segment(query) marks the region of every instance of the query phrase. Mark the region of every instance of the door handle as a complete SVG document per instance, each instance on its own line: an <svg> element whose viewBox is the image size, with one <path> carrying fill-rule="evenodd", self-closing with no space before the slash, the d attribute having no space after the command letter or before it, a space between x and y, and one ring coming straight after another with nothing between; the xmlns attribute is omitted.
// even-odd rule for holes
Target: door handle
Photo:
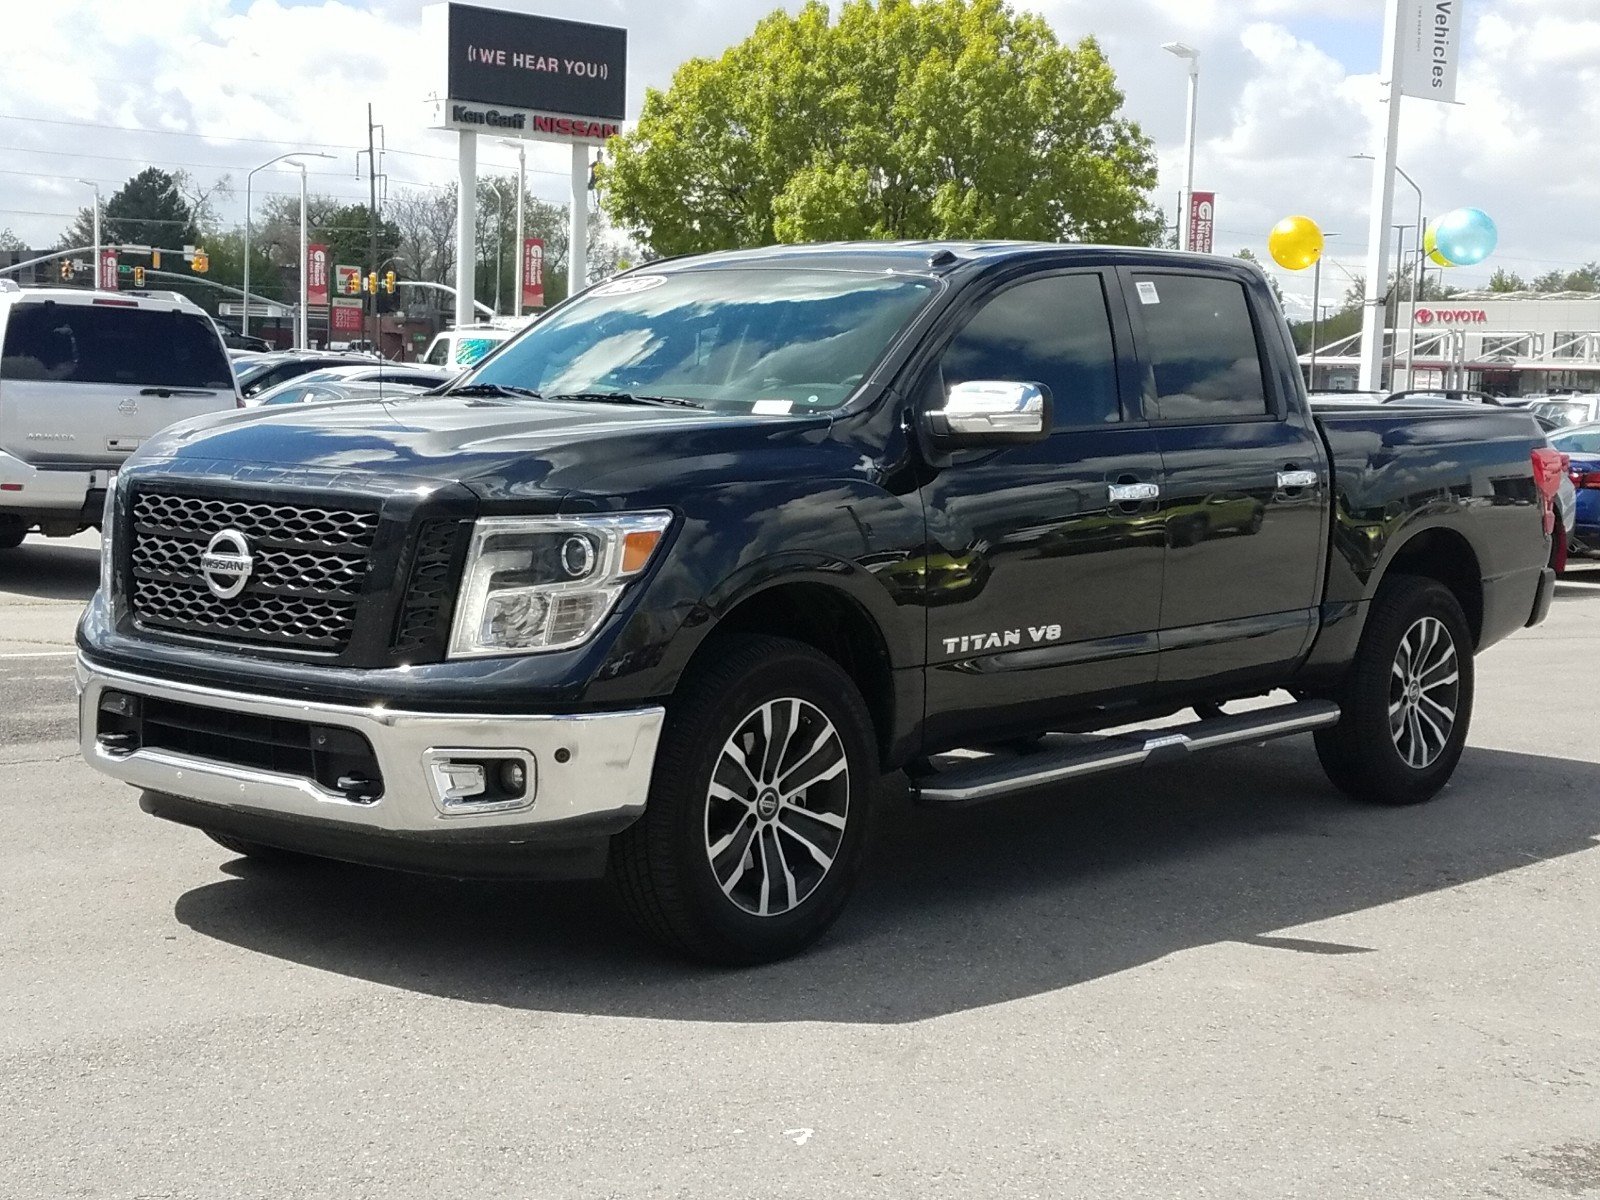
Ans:
<svg viewBox="0 0 1600 1200"><path fill-rule="evenodd" d="M1143 502L1159 499L1160 489L1158 485L1151 483L1118 483L1109 485L1109 498L1112 503L1122 504Z"/></svg>
<svg viewBox="0 0 1600 1200"><path fill-rule="evenodd" d="M1317 472L1309 470L1285 470L1279 472L1277 476L1277 486L1280 491L1290 491L1316 487L1319 482L1319 477Z"/></svg>

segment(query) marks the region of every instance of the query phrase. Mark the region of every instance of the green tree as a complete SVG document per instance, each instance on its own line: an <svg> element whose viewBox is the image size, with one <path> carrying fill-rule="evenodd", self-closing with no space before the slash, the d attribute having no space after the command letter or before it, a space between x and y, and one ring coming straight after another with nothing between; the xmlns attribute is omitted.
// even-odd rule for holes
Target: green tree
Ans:
<svg viewBox="0 0 1600 1200"><path fill-rule="evenodd" d="M140 244L169 248L176 248L196 242L198 235L192 207L183 195L177 177L156 167L149 167L130 179L105 202L102 224L102 240L107 243Z"/></svg>
<svg viewBox="0 0 1600 1200"><path fill-rule="evenodd" d="M663 255L784 241L850 238L1027 238L1152 244L1162 236L1161 219L1148 200L1157 174L1153 146L1137 124L1124 117L1114 73L1093 38L1063 46L1042 17L1016 13L1000 0L845 0L835 22L821 0L810 0L795 16L776 11L718 59L693 59L679 67L668 91L649 90L637 128L613 140L597 175L610 217L649 251Z"/></svg>
<svg viewBox="0 0 1600 1200"><path fill-rule="evenodd" d="M1283 293L1281 287L1275 278L1250 248L1241 248L1234 257L1247 262L1263 270L1270 287L1281 308L1283 304Z"/></svg>
<svg viewBox="0 0 1600 1200"><path fill-rule="evenodd" d="M1521 276L1513 272L1509 272L1502 268L1497 268L1491 277L1488 286L1488 291L1500 293L1521 291L1527 289L1528 284Z"/></svg>
<svg viewBox="0 0 1600 1200"><path fill-rule="evenodd" d="M0 234L0 252L14 252L23 250L27 248L21 239L14 234L10 227L6 227Z"/></svg>

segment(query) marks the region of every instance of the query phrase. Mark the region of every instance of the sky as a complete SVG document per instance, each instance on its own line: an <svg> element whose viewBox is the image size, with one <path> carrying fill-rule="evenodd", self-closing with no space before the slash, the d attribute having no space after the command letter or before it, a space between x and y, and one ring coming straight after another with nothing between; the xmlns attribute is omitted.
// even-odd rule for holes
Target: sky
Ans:
<svg viewBox="0 0 1600 1200"><path fill-rule="evenodd" d="M432 127L444 69L444 49L422 38L422 0L60 0L31 5L7 4L8 63L0 82L0 221L29 244L53 244L97 182L106 196L145 165L184 169L206 184L228 175L235 194L220 206L225 222L243 220L245 172L278 154L301 147L334 156L308 160L312 189L356 202L367 198L354 155L365 144L367 102L382 126L389 187L444 187L455 175L455 135ZM1371 165L1348 156L1373 151L1383 110L1378 82L1383 0L1012 0L1045 16L1064 41L1096 36L1118 74L1127 113L1155 140L1162 170L1156 203L1175 214L1182 175L1186 64L1160 50L1162 42L1181 40L1201 50L1196 187L1217 192L1217 250L1250 248L1266 261L1266 231L1284 215L1306 214L1330 234L1322 291L1336 300L1364 266ZM1429 214L1468 204L1486 210L1500 226L1500 250L1482 269L1452 271L1451 284L1480 287L1496 265L1530 277L1600 258L1594 198L1600 197L1600 0L1463 0L1466 35L1456 106L1406 99L1398 162L1423 189ZM684 58L716 54L745 37L777 0L477 0L484 3L629 28L629 111L637 112L646 87L665 87ZM567 200L569 150L535 144L529 146L530 188L549 200ZM1309 313L1310 274L1276 271L1294 317ZM479 173L515 170L516 151L481 137ZM297 191L296 173L275 167L254 176L254 194ZM1415 220L1415 196L1402 182L1397 189L1396 222Z"/></svg>

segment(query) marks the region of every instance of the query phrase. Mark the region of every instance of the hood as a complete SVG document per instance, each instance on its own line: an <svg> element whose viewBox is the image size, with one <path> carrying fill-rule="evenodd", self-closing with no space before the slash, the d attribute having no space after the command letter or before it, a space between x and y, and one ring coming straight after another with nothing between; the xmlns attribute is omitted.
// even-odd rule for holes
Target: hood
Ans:
<svg viewBox="0 0 1600 1200"><path fill-rule="evenodd" d="M743 462L748 469L780 445L815 445L827 433L828 418L723 416L694 410L605 403L418 396L374 401L298 405L237 411L178 423L148 441L133 463L165 459L171 471L215 474L218 465L280 467L329 474L368 473L432 483L463 483L487 500L513 499L539 492L583 492L626 481L630 475L659 477L664 466L681 471L695 461Z"/></svg>

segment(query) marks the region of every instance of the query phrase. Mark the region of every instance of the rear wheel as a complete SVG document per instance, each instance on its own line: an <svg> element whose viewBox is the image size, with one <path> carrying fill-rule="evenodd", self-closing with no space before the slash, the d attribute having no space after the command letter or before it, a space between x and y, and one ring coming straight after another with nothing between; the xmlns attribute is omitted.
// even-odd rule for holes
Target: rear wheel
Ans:
<svg viewBox="0 0 1600 1200"><path fill-rule="evenodd" d="M1332 783L1357 799L1385 805L1417 804L1433 797L1450 778L1464 749L1472 710L1474 680L1471 633L1459 603L1447 587L1431 579L1399 575L1385 584L1375 598L1355 661L1340 696L1343 717L1336 726L1318 732L1315 739L1320 760Z"/></svg>
<svg viewBox="0 0 1600 1200"><path fill-rule="evenodd" d="M677 952L712 963L739 964L775 960L795 953L819 938L839 915L855 882L878 767L870 717L854 683L834 662L805 645L777 637L728 638L681 685L670 707L644 817L613 840L610 874L623 906L644 933Z"/></svg>
<svg viewBox="0 0 1600 1200"><path fill-rule="evenodd" d="M23 541L26 535L28 526L20 520L15 518L0 517L0 550L7 550L19 546Z"/></svg>

